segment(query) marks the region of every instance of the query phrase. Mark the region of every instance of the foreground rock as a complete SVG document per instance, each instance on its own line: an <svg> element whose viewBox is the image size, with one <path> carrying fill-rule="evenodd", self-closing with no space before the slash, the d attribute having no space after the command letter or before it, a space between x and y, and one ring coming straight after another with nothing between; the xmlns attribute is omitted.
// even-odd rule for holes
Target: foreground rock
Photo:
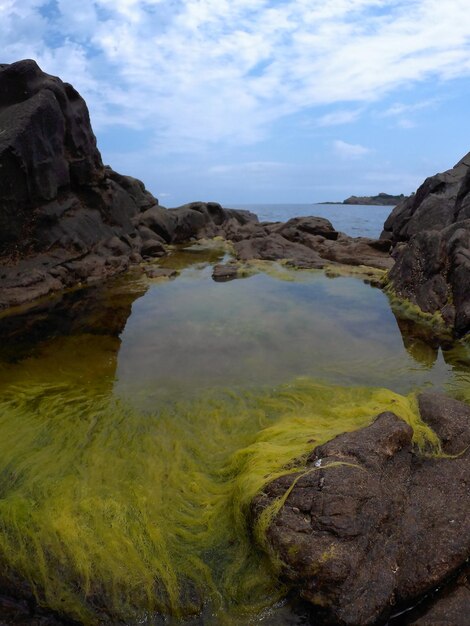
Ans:
<svg viewBox="0 0 470 626"><path fill-rule="evenodd" d="M439 313L458 338L470 331L470 156L468 153L452 170L427 178L415 194L395 208L385 223L382 238L393 242L396 262L390 274L391 285L399 297L408 299L426 313Z"/></svg>
<svg viewBox="0 0 470 626"><path fill-rule="evenodd" d="M286 501L267 529L267 545L283 563L282 575L301 593L302 597L318 607L318 618L329 624L367 625L385 623L389 616L400 608L411 606L442 584L464 564L470 553L470 407L440 394L426 393L418 397L421 416L441 438L444 453L451 456L440 458L421 456L412 448L412 429L392 413L381 414L369 427L342 435L313 451L308 461L306 472L285 476L270 483L252 505L255 520L272 503L291 489ZM468 589L457 592L467 597Z"/></svg>

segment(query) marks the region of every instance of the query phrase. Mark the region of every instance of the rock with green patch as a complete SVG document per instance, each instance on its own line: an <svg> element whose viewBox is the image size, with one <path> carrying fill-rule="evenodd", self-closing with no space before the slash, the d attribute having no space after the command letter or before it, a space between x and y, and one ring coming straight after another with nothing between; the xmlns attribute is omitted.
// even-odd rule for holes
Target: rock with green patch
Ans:
<svg viewBox="0 0 470 626"><path fill-rule="evenodd" d="M393 255L397 261L389 274L390 282L398 296L409 300L420 307L424 313L440 313L447 324L458 338L470 332L470 154L467 154L454 168L426 179L415 194L397 206L385 222L382 239L391 241L394 246Z"/></svg>
<svg viewBox="0 0 470 626"><path fill-rule="evenodd" d="M448 579L470 557L470 490L470 407L443 395L426 393L418 397L421 417L443 441L432 453L415 449L412 444L413 429L391 412L382 413L369 427L341 435L313 451L302 471L281 477L268 484L253 502L252 509L255 531L265 549L280 566L282 575L303 597L314 605L326 623L361 626L382 623L399 608L411 606Z"/></svg>

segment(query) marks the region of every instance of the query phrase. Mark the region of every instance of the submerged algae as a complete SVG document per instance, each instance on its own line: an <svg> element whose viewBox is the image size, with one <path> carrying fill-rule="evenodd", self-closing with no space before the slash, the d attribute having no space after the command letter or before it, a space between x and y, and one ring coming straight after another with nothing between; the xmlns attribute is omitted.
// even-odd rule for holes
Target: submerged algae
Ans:
<svg viewBox="0 0 470 626"><path fill-rule="evenodd" d="M414 400L383 389L334 387L303 379L274 390L255 393L205 393L190 402L162 405L156 412L141 412L100 392L73 385L47 384L5 388L0 404L0 531L0 561L5 569L28 581L42 604L90 625L102 619L124 619L131 623L155 612L183 616L201 610L204 601L210 613L233 623L250 618L284 594L267 559L254 548L246 526L251 500L271 479L299 469L312 448L343 432L366 426L380 411L393 410L415 428L415 442L422 447L428 438L437 444L430 431L419 421Z"/></svg>
<svg viewBox="0 0 470 626"><path fill-rule="evenodd" d="M264 273L223 288L212 281L204 263L205 248L194 246L181 260L181 277L172 284L152 286L144 276L119 281L118 297L100 299L77 318L67 322L70 334L56 335L56 329L24 358L0 362L0 561L4 572L27 580L41 603L87 624L109 621L164 623L155 614L173 615L173 622L202 610L204 624L245 624L256 622L259 611L274 604L285 592L276 577L276 563L255 548L247 526L252 498L270 481L286 473L301 472L312 449L341 433L367 425L380 411L392 410L414 426L416 444L424 449L427 441L437 449L438 443L419 420L414 399L373 387L339 387L337 383L387 385L404 393L429 383L429 373L402 354L401 340L384 295L374 290L364 307L365 286L353 279L328 280L318 271L295 272L282 265L258 266ZM455 355L454 377L468 375L468 354ZM326 378L337 386L305 378L273 389L273 385L301 374ZM255 533L262 542L268 520L259 521ZM178 252L157 263L175 264ZM214 253L213 262L220 259L224 251ZM134 284L134 297L126 296ZM72 298L73 307L83 308Z"/></svg>

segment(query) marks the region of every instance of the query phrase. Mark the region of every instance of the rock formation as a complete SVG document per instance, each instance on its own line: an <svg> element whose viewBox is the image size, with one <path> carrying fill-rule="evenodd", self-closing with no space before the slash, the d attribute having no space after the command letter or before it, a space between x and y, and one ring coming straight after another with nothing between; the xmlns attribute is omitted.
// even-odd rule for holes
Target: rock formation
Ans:
<svg viewBox="0 0 470 626"><path fill-rule="evenodd" d="M394 261L389 257L390 242L359 237L354 238L336 231L328 220L318 217L299 217L290 219L285 223L250 223L244 227L236 230L227 230L226 236L233 242L236 256L241 262L256 259L271 261L283 260L293 267L302 268L315 268L320 269L328 265L342 264L356 266L365 265L381 269L389 269Z"/></svg>
<svg viewBox="0 0 470 626"><path fill-rule="evenodd" d="M385 623L390 615L399 609L414 605L424 596L438 587L463 566L470 555L470 410L467 405L437 393L425 393L418 398L421 417L441 438L444 456L424 456L413 449L411 428L392 413L380 414L370 426L354 432L344 434L315 449L309 457L306 470L279 478L268 485L254 501L252 509L254 520L277 499L288 494L283 506L268 526L267 539L269 548L282 563L282 576L318 609L320 623L356 626ZM463 585L455 592L468 598L468 588Z"/></svg>
<svg viewBox="0 0 470 626"><path fill-rule="evenodd" d="M139 180L118 174L103 164L91 126L86 103L72 86L41 71L34 61L28 60L0 66L0 274L0 309L18 305L67 287L94 282L125 270L133 263L166 254L165 245L219 235L234 241L236 256L242 261L250 259L285 260L298 267L320 268L327 264L364 264L386 269L393 263L388 256L389 242L352 238L336 232L328 221L318 218L298 218L285 223L258 224L257 217L247 211L225 209L215 202L196 202L174 209L164 209Z"/></svg>
<svg viewBox="0 0 470 626"><path fill-rule="evenodd" d="M88 283L117 273L147 257L165 255L164 243L184 241L189 238L216 234L222 225L235 221L242 224L256 218L247 212L224 211L217 203L195 203L170 211L158 206L158 202L139 180L118 174L103 164L90 123L86 103L72 86L41 71L34 61L28 60L0 66L0 233L0 309L19 304L78 283Z"/></svg>
<svg viewBox="0 0 470 626"><path fill-rule="evenodd" d="M403 194L397 195L393 195L382 192L375 196L367 196L361 197L355 196L351 196L343 201L343 204L352 205L360 205L383 206L394 206L403 201L407 199Z"/></svg>
<svg viewBox="0 0 470 626"><path fill-rule="evenodd" d="M453 328L456 336L460 337L470 331L470 156L468 153L453 169L426 179L416 193L395 208L385 223L381 238L390 240L394 246L395 264L389 275L391 285L399 297L408 299L429 314L439 313L449 327Z"/></svg>

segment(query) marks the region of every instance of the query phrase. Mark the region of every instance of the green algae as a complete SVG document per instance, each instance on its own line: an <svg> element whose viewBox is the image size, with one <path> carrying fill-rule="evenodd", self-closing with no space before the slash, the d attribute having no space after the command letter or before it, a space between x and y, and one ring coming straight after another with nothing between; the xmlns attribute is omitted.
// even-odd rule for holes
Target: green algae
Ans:
<svg viewBox="0 0 470 626"><path fill-rule="evenodd" d="M391 308L395 315L418 323L430 329L435 334L441 338L452 340L452 330L445 321L440 311L437 311L431 314L422 310L419 306L408 299L403 297L398 294L389 280L386 277L383 282L383 290L389 300Z"/></svg>
<svg viewBox="0 0 470 626"><path fill-rule="evenodd" d="M354 277L368 282L374 286L382 287L386 280L387 270L376 268L371 266L361 265L356 266L341 264L329 264L324 269L326 275L331 278L344 277Z"/></svg>
<svg viewBox="0 0 470 626"><path fill-rule="evenodd" d="M279 264L252 264L270 276L258 276L229 287L196 280L206 251L197 247L181 261L182 275L174 284L150 286L146 296L134 304L125 294L134 286L136 298L150 285L146 278L121 279L117 297L108 296L87 312L87 320L71 325L76 335L55 337L18 364L0 364L0 560L7 574L27 580L41 603L89 625L103 621L141 623L155 613L169 615L175 624L202 610L204 624L247 625L286 593L276 576L281 564L254 546L253 532L261 546L275 507L251 529L251 502L270 480L289 473L303 474L308 453L338 434L365 426L381 411L392 410L413 426L415 445L426 454L440 452L438 438L419 420L415 398L380 388L338 386L306 377L275 388L274 384L304 372L334 381L386 385L404 392L423 384L419 368L411 369L403 359L388 368L396 353L388 352L390 340L383 309L373 310L384 295L376 291L364 307L365 287L353 279L326 280L320 270L296 271ZM469 401L468 352L448 351L454 372L455 393ZM125 395L122 384L130 374L117 366L120 359L136 372L145 401L140 407L133 379ZM167 384L162 374L183 378L184 385L153 401L154 389ZM215 375L226 362L235 363L245 376L234 382L237 369L229 369L217 380ZM134 322L122 331L132 304ZM202 390L201 380L208 381L213 388ZM172 367L169 359L183 346ZM394 344L401 341L394 324ZM122 348L135 347L134 356ZM245 374L255 382L247 386ZM219 251L211 261L222 259ZM276 286L282 278L283 292Z"/></svg>
<svg viewBox="0 0 470 626"><path fill-rule="evenodd" d="M195 266L201 268L205 266L223 261L225 257L231 256L233 252L233 248L231 244L220 237L216 237L212 239L200 239L196 243L186 244L175 244L167 247L168 255L160 258L153 262L152 264L165 268L179 270L183 270Z"/></svg>
<svg viewBox="0 0 470 626"><path fill-rule="evenodd" d="M428 441L439 443L418 417L414 400L383 389L334 387L303 379L270 391L205 393L190 401L163 404L153 412L141 412L124 402L113 399L99 387L48 383L5 387L0 402L0 559L5 569L28 581L42 604L90 625L105 617L135 621L155 612L181 617L202 609L201 597L214 614L233 624L240 615L246 621L285 593L269 560L254 548L247 525L252 499L270 481L286 473L298 472L312 448L343 432L367 425L380 411L393 410L414 427L416 445L424 447Z"/></svg>

